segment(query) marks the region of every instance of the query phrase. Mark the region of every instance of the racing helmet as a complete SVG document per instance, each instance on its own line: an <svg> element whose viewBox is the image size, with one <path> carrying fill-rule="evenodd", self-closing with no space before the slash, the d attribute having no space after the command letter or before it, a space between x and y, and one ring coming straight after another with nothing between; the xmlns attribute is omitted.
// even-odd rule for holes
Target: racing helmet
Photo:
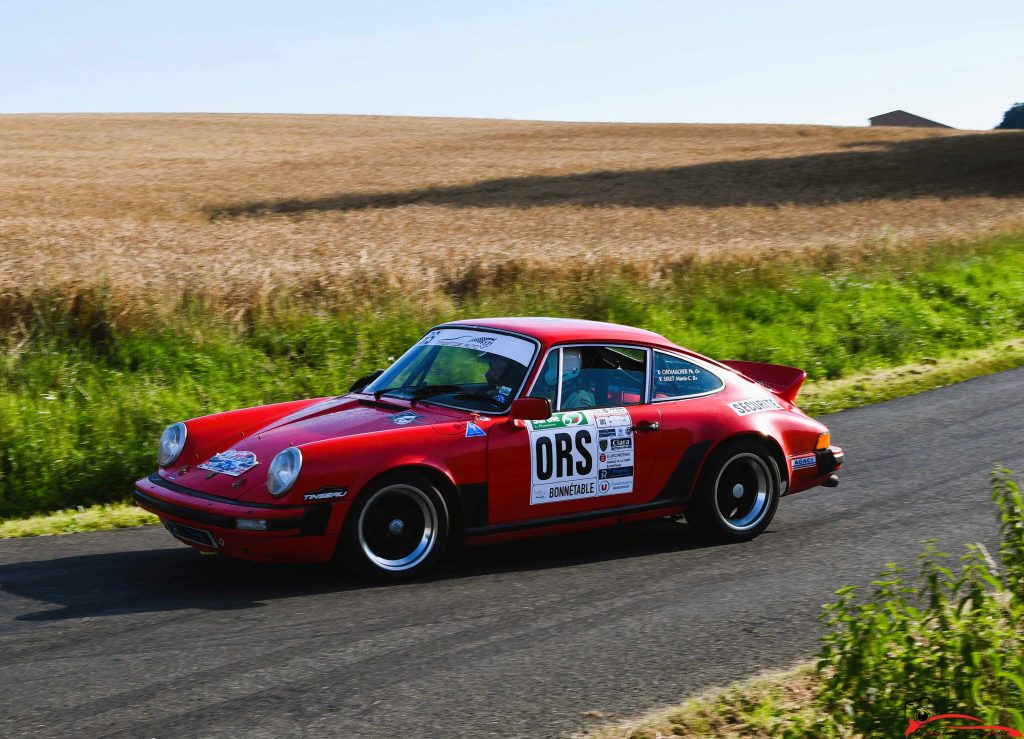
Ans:
<svg viewBox="0 0 1024 739"><path fill-rule="evenodd" d="M566 348L562 350L562 382L566 383L576 379L580 374L582 366L582 350L578 348ZM544 382L549 386L554 387L556 380L557 369L553 362L552 366L547 368L544 375Z"/></svg>
<svg viewBox="0 0 1024 739"><path fill-rule="evenodd" d="M516 363L508 357L498 354L485 352L481 352L476 356L488 365L485 373L485 377L488 383L494 386L498 386L502 384L514 384L508 381L511 375L515 375Z"/></svg>

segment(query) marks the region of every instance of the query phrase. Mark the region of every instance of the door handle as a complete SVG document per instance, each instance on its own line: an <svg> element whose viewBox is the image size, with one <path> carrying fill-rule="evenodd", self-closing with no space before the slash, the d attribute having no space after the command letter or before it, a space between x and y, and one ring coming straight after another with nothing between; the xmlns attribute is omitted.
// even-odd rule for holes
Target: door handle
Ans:
<svg viewBox="0 0 1024 739"><path fill-rule="evenodd" d="M651 432L656 431L661 427L658 421L648 421L644 420L642 421L638 421L635 425L631 427L634 432Z"/></svg>

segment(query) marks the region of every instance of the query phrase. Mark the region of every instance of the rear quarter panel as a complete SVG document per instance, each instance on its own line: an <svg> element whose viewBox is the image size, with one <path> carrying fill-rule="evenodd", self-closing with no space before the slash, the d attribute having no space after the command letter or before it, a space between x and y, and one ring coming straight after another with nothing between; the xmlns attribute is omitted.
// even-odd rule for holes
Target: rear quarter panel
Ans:
<svg viewBox="0 0 1024 739"><path fill-rule="evenodd" d="M785 459L780 461L780 472L784 481L790 482L789 456L812 451L819 434L827 430L822 424L795 410L795 406L761 386L730 373L718 372L726 384L722 390L712 395L690 399L665 401L658 404L663 416L665 433L662 443L662 453L652 473L651 488L657 495L666 496L665 487L681 483L681 464L693 464L693 454L687 459L687 449L699 452L698 468L685 475L689 490L673 490L675 495L690 494L704 462L715 449L729 440L745 435L753 435L774 441ZM741 405L737 411L729 404L769 400L779 407L750 411Z"/></svg>

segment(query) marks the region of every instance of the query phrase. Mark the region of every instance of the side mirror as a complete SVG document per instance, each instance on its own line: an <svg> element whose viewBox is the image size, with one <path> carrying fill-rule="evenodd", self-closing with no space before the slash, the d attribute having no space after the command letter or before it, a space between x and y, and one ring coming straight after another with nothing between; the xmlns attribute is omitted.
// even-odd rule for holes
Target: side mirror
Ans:
<svg viewBox="0 0 1024 739"><path fill-rule="evenodd" d="M524 397L513 401L509 411L509 416L511 420L545 420L551 417L552 413L550 403L546 398L530 397Z"/></svg>
<svg viewBox="0 0 1024 739"><path fill-rule="evenodd" d="M360 392L367 386L383 374L384 370L382 369L378 369L373 372L358 379L353 383L349 389L349 393Z"/></svg>

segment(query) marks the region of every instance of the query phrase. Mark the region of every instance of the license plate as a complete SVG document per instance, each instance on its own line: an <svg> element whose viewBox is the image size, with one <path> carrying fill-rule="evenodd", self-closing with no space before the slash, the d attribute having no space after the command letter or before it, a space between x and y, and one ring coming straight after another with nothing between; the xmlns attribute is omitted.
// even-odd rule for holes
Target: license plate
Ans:
<svg viewBox="0 0 1024 739"><path fill-rule="evenodd" d="M164 522L167 529L175 536L185 541L216 549L218 548L215 540L210 532L172 521L167 520Z"/></svg>

